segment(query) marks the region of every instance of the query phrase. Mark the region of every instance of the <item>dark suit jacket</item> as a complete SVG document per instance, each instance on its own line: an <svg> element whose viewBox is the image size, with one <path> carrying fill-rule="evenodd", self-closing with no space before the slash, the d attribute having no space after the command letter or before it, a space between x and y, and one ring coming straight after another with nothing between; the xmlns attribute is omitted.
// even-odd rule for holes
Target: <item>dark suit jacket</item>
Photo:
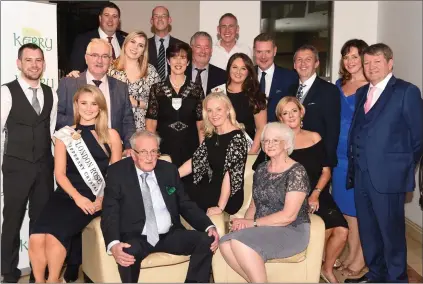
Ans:
<svg viewBox="0 0 423 284"><path fill-rule="evenodd" d="M379 112L374 114L374 119L369 123L368 139L364 149L370 177L375 189L379 192L384 193L394 193L414 191L415 183L415 167L421 157L423 149L423 103L420 90L415 85L392 76L377 102L380 104L376 110ZM356 91L356 108L350 129L348 147L349 168L348 175L348 187L352 187L354 179L354 164L352 154L352 139L356 124L357 110L364 107L369 87L369 83Z"/></svg>
<svg viewBox="0 0 423 284"><path fill-rule="evenodd" d="M274 73L272 79L272 83L268 99L267 108L267 121L270 122L277 121L276 115L275 113L278 102L285 96L289 95L289 88L293 85L298 83L298 76L296 72L285 68L280 67L275 64L275 68ZM258 67L256 65L256 71L258 71Z"/></svg>
<svg viewBox="0 0 423 284"><path fill-rule="evenodd" d="M340 94L339 90L335 85L324 80L318 77L317 76L314 82L307 94L303 103L306 111L303 121L303 129L316 132L320 134L325 145L328 166L333 167L337 166L337 148L340 131ZM298 80L290 89L290 94L295 96L299 85Z"/></svg>
<svg viewBox="0 0 423 284"><path fill-rule="evenodd" d="M111 126L119 133L124 144L124 149L129 149L130 145L129 140L131 136L136 130L132 108L129 98L128 88L126 84L112 77L107 76L108 80L110 96L110 104L111 122ZM81 73L79 78L75 78L65 77L60 80L57 92L58 98L58 111L56 129L59 129L67 125L73 125L74 114L73 111L73 97L79 87L87 84L86 77L86 72Z"/></svg>
<svg viewBox="0 0 423 284"><path fill-rule="evenodd" d="M157 57L158 53L155 42L154 37L154 36L148 39L148 41L149 63L152 64L158 71L157 61ZM170 35L169 44L170 45L179 42L184 42L180 40L171 36Z"/></svg>
<svg viewBox="0 0 423 284"><path fill-rule="evenodd" d="M226 71L211 64L209 64L208 76L207 83L207 88L205 96L211 93L211 89L215 87L226 83L227 81L227 75ZM192 64L190 63L186 70L185 74L190 81L192 80Z"/></svg>
<svg viewBox="0 0 423 284"><path fill-rule="evenodd" d="M69 70L77 70L81 72L85 71L87 68L85 57L86 49L91 39L96 38L100 38L99 34L98 29L95 29L79 35L75 39L70 57ZM116 37L121 47L125 38L124 33L120 31L116 31Z"/></svg>
<svg viewBox="0 0 423 284"><path fill-rule="evenodd" d="M101 227L106 246L111 242L115 240L122 240L122 235L136 233L141 235L146 219L141 190L134 162L132 158L126 158L110 166L107 175L101 222ZM154 171L165 203L170 214L172 223L171 230L176 229L185 229L180 221L180 214L192 226L197 230L204 231L213 224L204 212L197 206L195 202L191 201L185 192L176 166L166 161L158 160ZM168 190L172 187L177 190L173 192Z"/></svg>

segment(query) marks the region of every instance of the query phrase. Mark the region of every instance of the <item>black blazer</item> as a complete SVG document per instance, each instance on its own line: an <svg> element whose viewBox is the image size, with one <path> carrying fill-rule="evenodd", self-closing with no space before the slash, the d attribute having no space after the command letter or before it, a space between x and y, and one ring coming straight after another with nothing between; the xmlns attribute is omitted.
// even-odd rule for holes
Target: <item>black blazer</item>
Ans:
<svg viewBox="0 0 423 284"><path fill-rule="evenodd" d="M149 63L152 64L158 71L157 61L157 57L158 53L155 42L154 37L154 36L148 39L148 41ZM184 42L180 40L171 36L170 35L169 44L169 45L180 42Z"/></svg>
<svg viewBox="0 0 423 284"><path fill-rule="evenodd" d="M307 94L303 103L306 111L303 121L303 129L316 132L320 134L325 145L328 166L333 167L337 166L337 148L340 130L340 93L338 89L335 85L324 80L318 77L317 76L314 82ZM298 82L290 87L290 95L295 96L299 86L299 82Z"/></svg>
<svg viewBox="0 0 423 284"><path fill-rule="evenodd" d="M207 86L206 95L210 94L212 89L227 82L227 75L226 71L222 69L211 64L209 64L208 77L207 82ZM185 74L190 81L192 80L192 63L190 63L187 68Z"/></svg>
<svg viewBox="0 0 423 284"><path fill-rule="evenodd" d="M100 38L99 34L98 29L95 29L79 35L75 39L70 57L69 70L77 70L81 72L86 71L87 67L85 60L86 49L91 39L96 38ZM116 31L116 37L121 48L125 38L124 33L120 31Z"/></svg>
<svg viewBox="0 0 423 284"><path fill-rule="evenodd" d="M111 242L115 240L121 240L123 235L136 233L141 235L146 219L141 190L134 162L132 158L126 158L109 166L107 175L101 222L101 227L106 247ZM172 225L171 230L176 229L185 229L180 221L180 214L191 225L197 230L204 231L213 224L204 212L197 206L195 202L191 201L185 192L176 166L166 161L158 160L154 170L163 198L171 217Z"/></svg>

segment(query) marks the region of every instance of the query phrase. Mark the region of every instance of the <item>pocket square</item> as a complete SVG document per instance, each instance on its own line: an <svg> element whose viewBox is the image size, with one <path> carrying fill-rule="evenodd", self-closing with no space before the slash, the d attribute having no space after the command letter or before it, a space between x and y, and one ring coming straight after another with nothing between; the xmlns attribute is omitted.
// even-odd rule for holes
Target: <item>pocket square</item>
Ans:
<svg viewBox="0 0 423 284"><path fill-rule="evenodd" d="M315 105L317 103L312 102L310 103L306 104L308 105Z"/></svg>
<svg viewBox="0 0 423 284"><path fill-rule="evenodd" d="M276 90L276 93L281 93L283 91L279 90Z"/></svg>
<svg viewBox="0 0 423 284"><path fill-rule="evenodd" d="M176 190L176 188L172 186L166 186L166 190L168 194L168 195L172 195Z"/></svg>

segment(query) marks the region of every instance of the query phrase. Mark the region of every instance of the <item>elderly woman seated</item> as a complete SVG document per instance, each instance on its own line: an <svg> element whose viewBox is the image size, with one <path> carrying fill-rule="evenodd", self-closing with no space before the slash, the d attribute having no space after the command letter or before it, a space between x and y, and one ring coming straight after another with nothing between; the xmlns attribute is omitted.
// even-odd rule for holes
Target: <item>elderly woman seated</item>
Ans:
<svg viewBox="0 0 423 284"><path fill-rule="evenodd" d="M308 176L303 166L293 160L288 156L292 153L294 146L294 132L284 124L272 122L266 125L262 133L261 139L263 150L271 159L259 165L254 175L253 182L253 198L244 218L232 219L232 232L221 238L219 248L224 258L231 268L249 282L267 282L265 262L270 259L290 257L305 250L309 242L310 228L310 220L308 214L307 197L310 191Z"/></svg>

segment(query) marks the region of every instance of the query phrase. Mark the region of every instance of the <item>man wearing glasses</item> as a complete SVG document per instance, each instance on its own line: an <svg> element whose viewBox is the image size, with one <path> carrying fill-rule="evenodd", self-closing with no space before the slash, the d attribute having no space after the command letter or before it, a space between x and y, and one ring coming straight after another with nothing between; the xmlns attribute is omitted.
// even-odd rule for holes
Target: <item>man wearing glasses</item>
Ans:
<svg viewBox="0 0 423 284"><path fill-rule="evenodd" d="M216 44L213 49L213 53L211 58L210 63L218 67L227 71L227 63L230 57L235 53L244 53L252 59L252 51L249 47L238 42L237 39L239 36L239 27L237 19L232 13L227 13L220 17L218 28L217 26L217 31L220 39Z"/></svg>
<svg viewBox="0 0 423 284"><path fill-rule="evenodd" d="M156 252L164 252L179 255L191 255L185 283L208 283L210 278L212 256L218 245L219 236L215 227L205 213L191 200L185 192L176 166L166 161L158 160L160 138L155 134L146 130L136 132L130 139L132 148L131 157L117 162L109 167L107 176L101 221L101 227L106 247L107 253L115 258L121 279L123 283L137 283L139 278L141 262L150 254ZM188 230L180 223L180 215L192 226L197 230Z"/></svg>
<svg viewBox="0 0 423 284"><path fill-rule="evenodd" d="M149 63L153 65L156 69L162 81L166 79L169 73L169 68L166 62L166 50L170 44L174 44L182 41L174 37L170 36L171 27L172 19L167 8L163 6L158 6L153 9L151 18L150 22L152 26L151 30L155 35L149 39L148 47L149 49Z"/></svg>
<svg viewBox="0 0 423 284"><path fill-rule="evenodd" d="M107 72L112 59L112 53L111 46L107 40L97 38L91 40L86 49L85 60L88 67L86 71L79 74L79 78L65 77L60 80L58 90L58 109L56 129L73 125L73 119L74 115L73 108L73 97L78 88L87 84L97 86L102 92L105 98L108 109L108 126L116 130L120 134L124 149L131 149L129 139L135 131L135 124L129 96L127 84L120 81L112 77L107 76ZM65 279L68 283L77 280L79 266L82 260L82 251L80 234L72 240L71 248L69 252L68 266L65 275ZM126 155L127 150L123 153Z"/></svg>

